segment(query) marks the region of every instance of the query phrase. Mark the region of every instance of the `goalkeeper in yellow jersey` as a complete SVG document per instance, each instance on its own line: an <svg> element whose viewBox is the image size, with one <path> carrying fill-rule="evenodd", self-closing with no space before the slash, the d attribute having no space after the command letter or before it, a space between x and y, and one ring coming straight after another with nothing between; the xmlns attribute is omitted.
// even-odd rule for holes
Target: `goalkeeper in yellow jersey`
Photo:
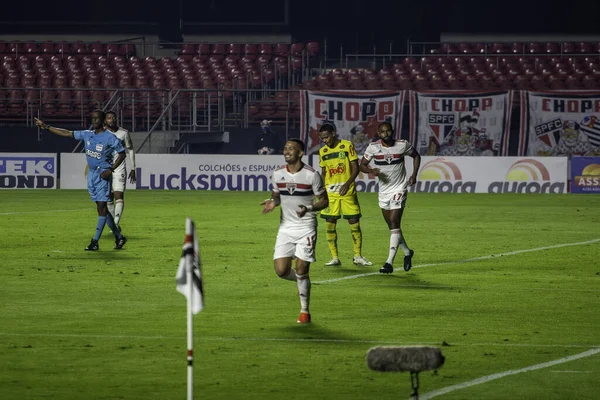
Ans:
<svg viewBox="0 0 600 400"><path fill-rule="evenodd" d="M338 139L334 124L326 122L319 128L319 136L325 145L319 151L319 158L324 182L329 198L329 207L321 211L321 218L326 219L326 238L333 259L325 264L329 266L342 265L338 253L336 223L342 217L348 220L352 236L354 253L353 264L369 267L372 263L362 256L362 234L360 226L361 211L357 196L355 185L355 180L359 173L358 157L353 144L349 140Z"/></svg>

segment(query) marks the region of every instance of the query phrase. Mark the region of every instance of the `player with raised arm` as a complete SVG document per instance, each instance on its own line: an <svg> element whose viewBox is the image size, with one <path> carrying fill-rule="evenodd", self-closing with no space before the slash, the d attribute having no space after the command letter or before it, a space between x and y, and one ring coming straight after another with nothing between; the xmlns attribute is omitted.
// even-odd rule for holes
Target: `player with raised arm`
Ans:
<svg viewBox="0 0 600 400"><path fill-rule="evenodd" d="M304 143L298 139L290 139L284 144L283 153L286 165L274 171L271 178L272 184L272 191L271 198L260 203L263 207L263 215L272 211L281 204L280 225L276 240L273 259L275 272L280 278L297 282L298 293L300 298L301 310L297 323L308 323L312 321L309 309L311 285L309 275L310 263L315 261L315 252L317 237L317 221L316 212L328 206L328 196L319 173L310 166L302 162L305 149ZM292 266L292 261L295 257L295 270Z"/></svg>
<svg viewBox="0 0 600 400"><path fill-rule="evenodd" d="M72 131L60 128L53 127L36 118L35 122L38 127L59 136L74 138L83 142L88 166L87 185L90 196L97 206L98 219L95 233L90 243L84 250L95 251L99 250L99 240L105 225L108 225L115 236L115 249L122 249L127 240L116 227L113 219L108 211L107 204L110 193L112 174L125 159L125 151L120 141L110 132L104 129L105 115L102 110L94 110L92 114L92 124L93 130Z"/></svg>
<svg viewBox="0 0 600 400"><path fill-rule="evenodd" d="M404 270L409 271L412 267L412 259L414 252L407 246L401 230L401 221L406 202L408 186L416 184L418 170L420 169L421 158L419 154L410 143L404 140L395 140L393 126L388 122L379 124L378 131L379 140L370 144L366 149L360 164L360 171L377 176L379 181L379 206L390 231L390 242L388 258L379 273L389 274L393 272L393 263L398 247L404 251ZM404 160L405 155L413 158L413 173L407 178ZM372 161L376 168L368 166Z"/></svg>
<svg viewBox="0 0 600 400"><path fill-rule="evenodd" d="M124 192L126 187L127 175L126 162L124 162L113 172L112 181L112 189L110 198L108 204L108 209L114 220L119 230L121 229L119 223L123 213L124 207ZM120 140L122 144L127 150L129 157L131 166L131 170L129 174L129 180L132 185L136 182L135 157L135 153L129 132L125 129L118 126L116 113L109 110L106 114L105 124L107 129L115 135Z"/></svg>

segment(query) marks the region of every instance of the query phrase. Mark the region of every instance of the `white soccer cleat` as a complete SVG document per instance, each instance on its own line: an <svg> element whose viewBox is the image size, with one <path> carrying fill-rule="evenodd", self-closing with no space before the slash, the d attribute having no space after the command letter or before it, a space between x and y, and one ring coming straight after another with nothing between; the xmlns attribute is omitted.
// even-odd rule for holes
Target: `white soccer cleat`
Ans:
<svg viewBox="0 0 600 400"><path fill-rule="evenodd" d="M374 264L365 258L361 256L354 256L353 258L353 262L355 265L366 266L370 266Z"/></svg>
<svg viewBox="0 0 600 400"><path fill-rule="evenodd" d="M341 265L341 261L337 258L333 258L333 259L325 264L325 266L337 266Z"/></svg>

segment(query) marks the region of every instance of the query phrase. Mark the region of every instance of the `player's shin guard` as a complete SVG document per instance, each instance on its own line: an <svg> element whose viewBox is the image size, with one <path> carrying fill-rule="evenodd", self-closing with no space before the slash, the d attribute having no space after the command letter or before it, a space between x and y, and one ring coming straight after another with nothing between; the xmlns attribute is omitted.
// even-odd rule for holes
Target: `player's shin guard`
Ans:
<svg viewBox="0 0 600 400"><path fill-rule="evenodd" d="M298 290L301 306L301 312L309 313L310 293L311 283L308 274L302 275L297 274L297 284Z"/></svg>
<svg viewBox="0 0 600 400"><path fill-rule="evenodd" d="M123 211L124 207L124 200L122 199L117 199L115 202L114 213L110 213L113 215L115 224L118 225L122 216Z"/></svg>
<svg viewBox="0 0 600 400"><path fill-rule="evenodd" d="M390 244L388 257L386 263L392 265L393 265L394 259L396 255L402 235L400 229L393 229L391 230L390 231Z"/></svg>
<svg viewBox="0 0 600 400"><path fill-rule="evenodd" d="M114 219L115 213L115 203L113 201L109 201L107 204L108 209L109 213L113 216Z"/></svg>
<svg viewBox="0 0 600 400"><path fill-rule="evenodd" d="M351 233L353 241L353 245L354 255L357 256L361 256L362 254L362 232L361 230L360 223L358 222L354 224L350 224Z"/></svg>
<svg viewBox="0 0 600 400"><path fill-rule="evenodd" d="M336 223L326 222L326 238L331 254L333 258L339 258L338 255L337 240Z"/></svg>

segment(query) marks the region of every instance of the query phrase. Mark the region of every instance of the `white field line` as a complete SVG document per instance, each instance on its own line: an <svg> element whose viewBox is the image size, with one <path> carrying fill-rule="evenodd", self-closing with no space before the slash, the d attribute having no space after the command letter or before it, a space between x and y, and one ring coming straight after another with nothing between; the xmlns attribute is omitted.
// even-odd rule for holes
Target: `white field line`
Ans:
<svg viewBox="0 0 600 400"><path fill-rule="evenodd" d="M600 348L595 348L584 352L544 363L538 364L523 368L514 370L510 370L503 372L485 376L459 384L450 386L427 393L418 397L422 400L427 400L450 392L485 383L508 376L527 372L545 368L583 358L591 356L600 353Z"/></svg>
<svg viewBox="0 0 600 400"><path fill-rule="evenodd" d="M443 262L417 265L413 266L413 268L420 268L436 266L461 264L476 261L484 260L506 256L521 254L565 247L585 245L600 242L600 238L598 238L582 242L566 243L549 246L540 247L528 249L518 250L510 252L477 257L456 261ZM370 272L361 274L351 275L339 278L319 281L313 281L312 283L316 284L331 283L351 279L375 275L379 275L379 272Z"/></svg>

